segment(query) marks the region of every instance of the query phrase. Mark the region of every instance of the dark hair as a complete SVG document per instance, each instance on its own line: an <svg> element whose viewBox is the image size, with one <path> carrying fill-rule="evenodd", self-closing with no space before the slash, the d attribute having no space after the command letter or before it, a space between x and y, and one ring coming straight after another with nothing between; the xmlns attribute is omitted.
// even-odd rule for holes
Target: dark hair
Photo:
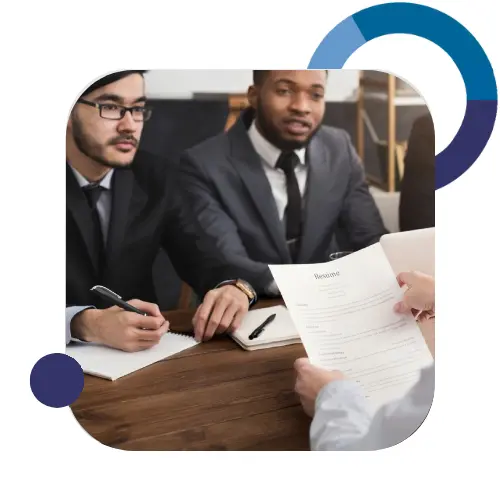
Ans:
<svg viewBox="0 0 500 500"><path fill-rule="evenodd" d="M125 71L121 71L109 74L99 79L92 84L83 92L81 96L84 96L90 93L99 88L107 85L114 82L126 77L132 74L140 74L142 77L147 70L127 70Z"/></svg>
<svg viewBox="0 0 500 500"><path fill-rule="evenodd" d="M253 70L253 84L256 85L262 85L267 77L271 70ZM328 77L328 70L325 70L325 71Z"/></svg>

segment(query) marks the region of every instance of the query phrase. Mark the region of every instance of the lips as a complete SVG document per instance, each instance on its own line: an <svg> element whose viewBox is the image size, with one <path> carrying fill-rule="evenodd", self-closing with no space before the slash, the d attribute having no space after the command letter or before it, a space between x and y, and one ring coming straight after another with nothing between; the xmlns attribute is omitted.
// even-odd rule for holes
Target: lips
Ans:
<svg viewBox="0 0 500 500"><path fill-rule="evenodd" d="M293 135L302 135L308 133L311 129L311 125L308 121L299 119L290 119L285 121L285 127L288 132Z"/></svg>
<svg viewBox="0 0 500 500"><path fill-rule="evenodd" d="M136 142L134 141L126 140L123 140L119 141L113 141L112 145L121 150L129 151L132 149L136 148Z"/></svg>

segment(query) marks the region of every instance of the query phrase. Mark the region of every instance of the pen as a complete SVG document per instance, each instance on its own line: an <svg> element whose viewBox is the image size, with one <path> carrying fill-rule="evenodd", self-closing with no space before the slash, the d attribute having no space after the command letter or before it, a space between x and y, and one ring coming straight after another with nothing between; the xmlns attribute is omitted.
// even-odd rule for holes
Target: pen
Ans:
<svg viewBox="0 0 500 500"><path fill-rule="evenodd" d="M91 291L106 301L114 305L118 306L127 311L136 313L144 316L148 316L147 313L136 308L123 300L119 295L105 287L100 285L98 285L91 288Z"/></svg>
<svg viewBox="0 0 500 500"><path fill-rule="evenodd" d="M275 319L276 315L277 314L272 314L259 326L250 334L249 339L252 340L256 338L261 334L265 327L269 324Z"/></svg>

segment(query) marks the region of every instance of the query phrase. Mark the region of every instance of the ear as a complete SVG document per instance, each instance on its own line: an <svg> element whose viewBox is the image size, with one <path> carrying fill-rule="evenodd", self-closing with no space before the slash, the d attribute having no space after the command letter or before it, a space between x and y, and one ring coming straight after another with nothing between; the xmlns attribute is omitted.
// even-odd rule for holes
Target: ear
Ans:
<svg viewBox="0 0 500 500"><path fill-rule="evenodd" d="M258 94L258 89L255 85L251 85L248 89L247 94L247 99L251 107L255 109L257 108Z"/></svg>

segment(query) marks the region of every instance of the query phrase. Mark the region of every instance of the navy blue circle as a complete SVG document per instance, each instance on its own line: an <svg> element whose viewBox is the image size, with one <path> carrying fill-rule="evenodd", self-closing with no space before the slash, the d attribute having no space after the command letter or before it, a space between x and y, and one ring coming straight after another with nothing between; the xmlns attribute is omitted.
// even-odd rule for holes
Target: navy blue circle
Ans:
<svg viewBox="0 0 500 500"><path fill-rule="evenodd" d="M74 402L82 392L84 385L84 375L81 367L77 361L68 355L60 353L53 353L45 356L38 360L31 371L30 380L31 389L35 397L43 404L50 407L58 408L68 406Z"/></svg>

